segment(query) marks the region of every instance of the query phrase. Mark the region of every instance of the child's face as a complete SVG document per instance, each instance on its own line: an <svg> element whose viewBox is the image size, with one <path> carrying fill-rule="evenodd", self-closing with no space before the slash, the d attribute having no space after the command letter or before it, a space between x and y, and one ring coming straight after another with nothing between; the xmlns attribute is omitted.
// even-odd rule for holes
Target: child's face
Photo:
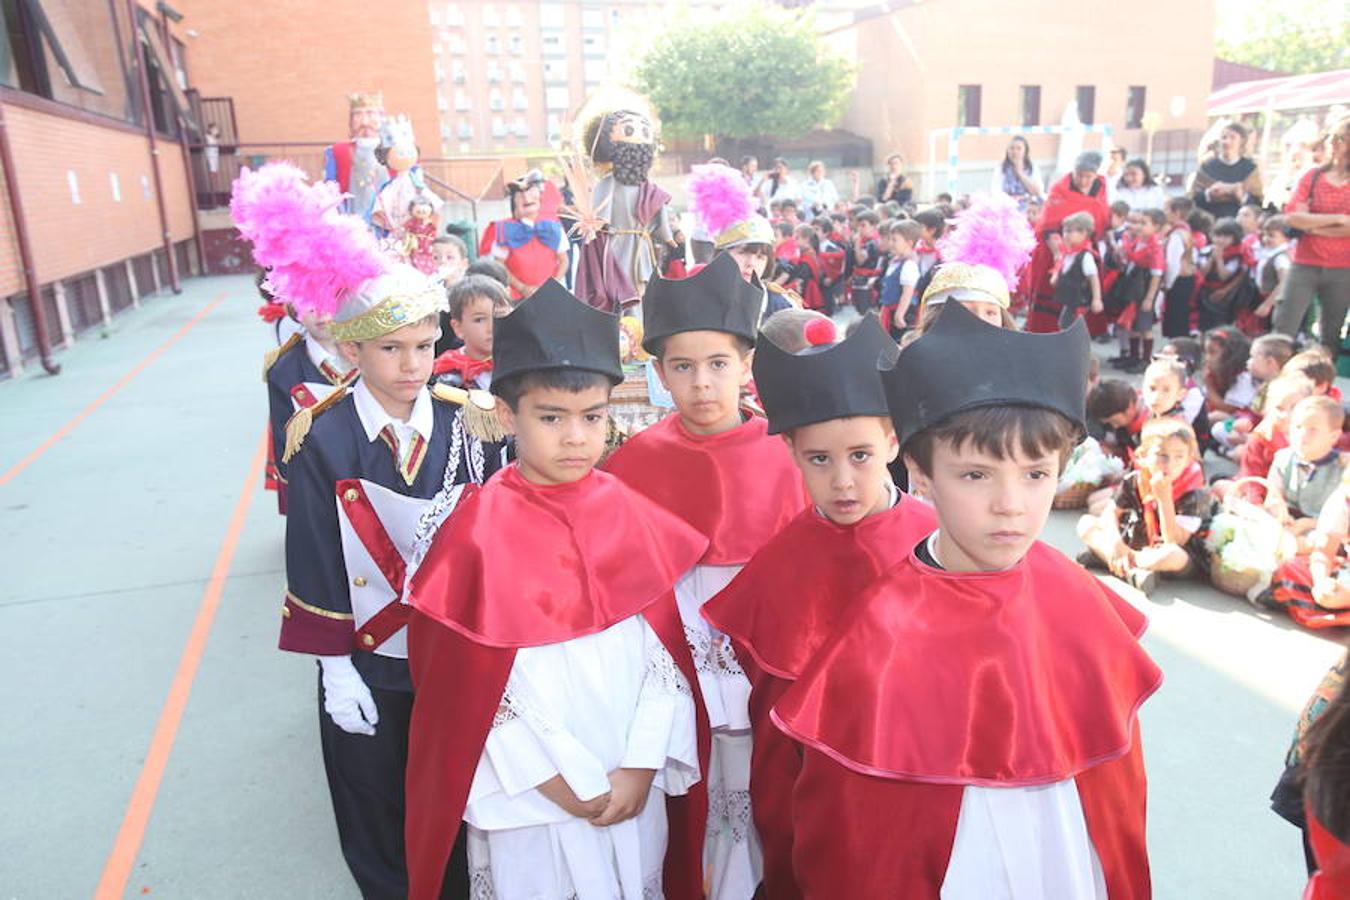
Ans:
<svg viewBox="0 0 1350 900"><path fill-rule="evenodd" d="M516 435L516 457L522 476L532 483L543 485L556 485L574 482L586 476L595 466L603 454L607 435L609 386L592 386L575 393L555 388L540 388L526 392L519 401L517 410L513 412L502 399L497 401L498 417L506 430Z"/></svg>
<svg viewBox="0 0 1350 900"><path fill-rule="evenodd" d="M1305 391L1286 389L1278 392L1272 392L1268 399L1264 419L1270 419L1276 432L1287 433L1292 412L1296 405L1309 394Z"/></svg>
<svg viewBox="0 0 1350 900"><path fill-rule="evenodd" d="M1275 248L1285 245L1289 240L1287 235L1282 230L1278 229L1267 229L1262 232L1262 245L1269 248Z"/></svg>
<svg viewBox="0 0 1350 900"><path fill-rule="evenodd" d="M493 309L491 299L486 297L476 297L465 303L461 313L461 318L449 320L453 331L464 343L464 353L474 359L487 359L491 357L493 344Z"/></svg>
<svg viewBox="0 0 1350 900"><path fill-rule="evenodd" d="M342 354L359 368L361 379L384 408L393 415L393 408L411 404L431 377L434 358L434 343L442 335L439 326L432 322L407 325L377 339L358 342L344 342L339 345Z"/></svg>
<svg viewBox="0 0 1350 900"><path fill-rule="evenodd" d="M1180 213L1175 208L1165 208L1164 212L1167 222L1174 225L1180 223L1183 219Z"/></svg>
<svg viewBox="0 0 1350 900"><path fill-rule="evenodd" d="M1119 229L1126 220L1126 216L1112 211L1111 216L1112 229Z"/></svg>
<svg viewBox="0 0 1350 900"><path fill-rule="evenodd" d="M310 313L301 313L299 318L302 325L310 336L320 343L327 343L331 341L330 328L332 321L331 317L320 317Z"/></svg>
<svg viewBox="0 0 1350 900"><path fill-rule="evenodd" d="M1147 238L1154 235L1158 232L1159 228L1158 224L1150 217L1146 216L1140 216L1138 220L1138 235L1143 238Z"/></svg>
<svg viewBox="0 0 1350 900"><path fill-rule="evenodd" d="M873 238L877 235L877 226L869 221L859 221L857 227L858 234L865 240L869 240Z"/></svg>
<svg viewBox="0 0 1350 900"><path fill-rule="evenodd" d="M1060 468L1060 456L1050 452L1038 458L1026 457L1018 444L1016 455L1001 460L976 449L968 440L962 447L940 440L933 449L932 474L925 473L910 460L906 460L917 491L934 502L940 526L938 554L944 567L952 571L995 571L1009 568L1020 561L1040 535L1052 507Z"/></svg>
<svg viewBox="0 0 1350 900"><path fill-rule="evenodd" d="M1180 438L1170 437L1154 441L1140 451L1141 463L1153 473L1171 480L1177 478L1194 460L1189 444Z"/></svg>
<svg viewBox="0 0 1350 900"><path fill-rule="evenodd" d="M1089 236L1087 232L1079 228L1067 226L1063 228L1063 235L1067 243L1071 246L1075 246L1087 240Z"/></svg>
<svg viewBox="0 0 1350 900"><path fill-rule="evenodd" d="M903 234L896 232L888 235L888 243L891 253L898 257L904 258L913 254L913 244Z"/></svg>
<svg viewBox="0 0 1350 900"><path fill-rule="evenodd" d="M432 249L439 273L447 283L452 284L462 277L467 267L467 261L457 246L450 244L434 244Z"/></svg>
<svg viewBox="0 0 1350 900"><path fill-rule="evenodd" d="M931 244L936 238L936 232L933 227L926 225L921 225L923 240Z"/></svg>
<svg viewBox="0 0 1350 900"><path fill-rule="evenodd" d="M1268 354L1254 351L1250 355L1247 362L1247 369L1253 378L1259 381L1268 381L1278 376L1281 370L1281 365L1278 359Z"/></svg>
<svg viewBox="0 0 1350 900"><path fill-rule="evenodd" d="M1165 371L1145 371L1142 391L1143 401L1152 415L1158 416L1166 414L1176 407L1183 397L1184 387L1172 372Z"/></svg>
<svg viewBox="0 0 1350 900"><path fill-rule="evenodd" d="M1139 413L1138 399L1131 401L1130 406L1124 411L1105 417L1101 422L1109 428L1125 428L1132 424L1135 420Z"/></svg>
<svg viewBox="0 0 1350 900"><path fill-rule="evenodd" d="M841 525L850 525L888 508L890 496L887 486L891 481L887 466L898 454L897 438L888 420L878 417L849 417L796 428L786 440L814 503L831 521Z"/></svg>
<svg viewBox="0 0 1350 900"><path fill-rule="evenodd" d="M727 252L736 260L743 278L748 282L757 277L762 277L769 260L769 252L760 245L743 245L730 248Z"/></svg>
<svg viewBox="0 0 1350 900"><path fill-rule="evenodd" d="M1204 348L1205 364L1207 368L1217 366L1221 361L1223 356L1224 346L1222 342L1213 338L1211 338L1205 341Z"/></svg>
<svg viewBox="0 0 1350 900"><path fill-rule="evenodd" d="M1259 227L1259 220L1256 213L1250 207L1241 207L1236 216L1237 221L1245 233L1250 234L1255 233Z"/></svg>
<svg viewBox="0 0 1350 900"><path fill-rule="evenodd" d="M1139 235L1141 230L1143 219L1141 215L1131 212L1126 218L1126 224L1128 232L1133 235Z"/></svg>
<svg viewBox="0 0 1350 900"><path fill-rule="evenodd" d="M433 214L433 209L431 205L426 203L417 203L412 206L411 211L412 218L422 220L430 219Z"/></svg>
<svg viewBox="0 0 1350 900"><path fill-rule="evenodd" d="M1221 251L1227 248L1233 244L1232 238L1229 235L1221 233L1215 233L1212 238L1212 245L1216 250Z"/></svg>
<svg viewBox="0 0 1350 900"><path fill-rule="evenodd" d="M982 320L997 327L1003 327L1004 323L1003 309L998 304L991 301L960 301L965 308L973 313Z"/></svg>
<svg viewBox="0 0 1350 900"><path fill-rule="evenodd" d="M741 389L750 381L749 353L743 352L736 338L728 333L713 331L692 331L674 335L666 340L663 355L656 363L657 372L664 386L670 391L685 428L696 434L716 434L740 424L739 402Z"/></svg>
<svg viewBox="0 0 1350 900"><path fill-rule="evenodd" d="M1331 452L1340 436L1340 430L1333 429L1324 412L1312 406L1296 406L1291 416L1289 428L1289 442L1299 459L1306 463L1315 462L1325 457Z"/></svg>

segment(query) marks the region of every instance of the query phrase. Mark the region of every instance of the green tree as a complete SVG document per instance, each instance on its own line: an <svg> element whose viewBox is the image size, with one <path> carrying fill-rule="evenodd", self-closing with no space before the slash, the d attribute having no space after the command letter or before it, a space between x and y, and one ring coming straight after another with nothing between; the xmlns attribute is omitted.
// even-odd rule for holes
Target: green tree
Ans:
<svg viewBox="0 0 1350 900"><path fill-rule="evenodd" d="M636 81L660 113L663 131L675 137L713 136L736 139L767 135L789 138L838 123L854 83L854 68L848 61L824 47L809 16L745 2L718 19L678 23L657 37L635 68Z"/></svg>
<svg viewBox="0 0 1350 900"><path fill-rule="evenodd" d="M1350 67L1350 17L1346 16L1342 0L1291 0L1285 3L1264 5L1248 17L1240 34L1219 38L1215 52L1222 59L1295 74L1312 73Z"/></svg>

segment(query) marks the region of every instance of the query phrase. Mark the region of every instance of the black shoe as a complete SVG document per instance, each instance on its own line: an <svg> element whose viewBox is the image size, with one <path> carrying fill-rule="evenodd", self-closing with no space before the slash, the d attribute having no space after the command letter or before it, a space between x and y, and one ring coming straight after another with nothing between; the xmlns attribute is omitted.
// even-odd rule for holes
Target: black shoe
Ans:
<svg viewBox="0 0 1350 900"><path fill-rule="evenodd" d="M1139 374L1145 371L1149 364L1148 360L1140 359L1136 359L1130 363L1121 367L1121 371L1127 374Z"/></svg>
<svg viewBox="0 0 1350 900"><path fill-rule="evenodd" d="M1102 344L1109 344L1115 337L1108 332L1104 332L1093 339L1095 343Z"/></svg>
<svg viewBox="0 0 1350 900"><path fill-rule="evenodd" d="M1109 366L1120 369L1125 369L1137 361L1137 357L1128 354L1124 354L1112 358L1107 361Z"/></svg>
<svg viewBox="0 0 1350 900"><path fill-rule="evenodd" d="M1249 596L1246 598L1255 608L1271 611L1282 611L1283 605L1277 602L1274 597L1274 587L1270 586L1261 592L1254 598Z"/></svg>
<svg viewBox="0 0 1350 900"><path fill-rule="evenodd" d="M1085 549L1077 555L1076 561L1085 568L1091 570L1107 570L1106 565L1096 553L1090 549Z"/></svg>
<svg viewBox="0 0 1350 900"><path fill-rule="evenodd" d="M1133 587L1145 595L1149 595L1157 585L1158 577L1156 572L1138 567L1134 567L1127 572L1125 580Z"/></svg>

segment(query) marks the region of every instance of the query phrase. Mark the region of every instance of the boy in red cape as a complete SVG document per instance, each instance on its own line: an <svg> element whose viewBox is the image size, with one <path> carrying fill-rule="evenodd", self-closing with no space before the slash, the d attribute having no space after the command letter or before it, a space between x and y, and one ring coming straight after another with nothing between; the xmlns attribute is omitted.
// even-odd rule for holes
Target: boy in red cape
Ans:
<svg viewBox="0 0 1350 900"><path fill-rule="evenodd" d="M911 548L910 557L882 574L850 608L847 624L822 648L770 712L776 726L799 743L804 757L793 793L793 867L804 898L889 897L977 900L999 896L1052 897L1056 900L1137 900L1151 895L1145 835L1146 786L1136 710L1159 686L1162 674L1137 643L1145 619L1070 560L1036 542L1051 507L1061 464L1082 429L1089 339L1081 323L1053 336L1020 333L989 326L958 304L948 304L932 329L908 347L882 377L913 486L935 505L939 529Z"/></svg>
<svg viewBox="0 0 1350 900"><path fill-rule="evenodd" d="M466 823L471 880L501 900L538 897L701 897L697 877L703 822L700 809L671 821L668 849L665 796L685 795L698 780L707 756L707 729L696 720L697 682L672 594L675 584L703 556L707 539L607 473L593 471L605 447L609 390L622 379L617 318L587 306L551 280L496 325L494 391L503 426L517 435L517 462L466 501L439 532L410 587L409 657L418 694L413 710L408 767L407 850L411 898L435 898L462 818Z"/></svg>
<svg viewBox="0 0 1350 900"><path fill-rule="evenodd" d="M1055 300L1051 278L1055 265L1055 255L1051 243L1059 240L1059 233L1066 217L1083 211L1092 216L1094 223L1092 238L1093 244L1101 238L1110 223L1110 209L1105 179L1096 173L1101 164L1101 153L1086 151L1077 158L1074 169L1051 187L1041 218L1036 227L1038 242L1030 263L1028 279L1032 290L1032 306L1027 318L1026 331L1046 333L1058 330L1060 306ZM1097 334L1105 330L1106 322L1099 316L1089 316L1089 325Z"/></svg>
<svg viewBox="0 0 1350 900"><path fill-rule="evenodd" d="M808 495L785 443L770 435L765 420L741 412L740 391L751 379L749 360L765 295L757 279L746 282L733 255L721 254L693 277L679 281L654 278L643 298L644 348L653 355L658 375L675 400L676 412L627 441L607 460L606 469L637 491L697 529L710 543L694 569L676 585L676 598L698 672L703 702L713 734L712 758L705 776L710 806L703 874L713 900L750 900L760 879L760 853L750 814L749 781L751 738L747 704L750 685L728 641L699 616L700 607L729 582L758 549L807 505Z"/></svg>
<svg viewBox="0 0 1350 900"><path fill-rule="evenodd" d="M871 313L843 343L816 345L791 355L768 340L760 340L752 368L772 433L783 435L814 502L760 549L732 583L703 607L703 617L733 640L736 653L751 682L749 708L753 739L750 787L751 806L764 853L763 893L767 897L782 900L801 896L792 874L792 787L801 762L796 746L770 723L769 710L841 621L843 610L878 573L901 560L936 523L930 507L896 490L886 467L899 453L878 371L878 360L892 362L899 350Z"/></svg>

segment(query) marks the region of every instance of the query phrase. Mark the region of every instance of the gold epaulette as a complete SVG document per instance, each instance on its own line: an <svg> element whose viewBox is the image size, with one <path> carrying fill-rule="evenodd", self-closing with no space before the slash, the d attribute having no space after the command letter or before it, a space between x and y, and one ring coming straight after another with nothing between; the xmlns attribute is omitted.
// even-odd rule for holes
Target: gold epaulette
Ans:
<svg viewBox="0 0 1350 900"><path fill-rule="evenodd" d="M765 286L767 290L783 297L794 307L800 309L804 307L804 302L802 297L794 291L776 283L772 282L767 282Z"/></svg>
<svg viewBox="0 0 1350 900"><path fill-rule="evenodd" d="M503 440L507 434L495 412L496 400L488 391L455 387L447 384L437 384L430 389L434 399L460 407L463 425L468 433L481 441L496 442Z"/></svg>
<svg viewBox="0 0 1350 900"><path fill-rule="evenodd" d="M312 427L314 418L335 405L347 395L347 389L339 386L315 405L299 409L288 421L285 430L285 445L282 457L283 463L289 463L306 439Z"/></svg>
<svg viewBox="0 0 1350 900"><path fill-rule="evenodd" d="M282 356L303 341L303 333L296 331L285 342L267 351L264 356L262 379L266 384L271 369Z"/></svg>

